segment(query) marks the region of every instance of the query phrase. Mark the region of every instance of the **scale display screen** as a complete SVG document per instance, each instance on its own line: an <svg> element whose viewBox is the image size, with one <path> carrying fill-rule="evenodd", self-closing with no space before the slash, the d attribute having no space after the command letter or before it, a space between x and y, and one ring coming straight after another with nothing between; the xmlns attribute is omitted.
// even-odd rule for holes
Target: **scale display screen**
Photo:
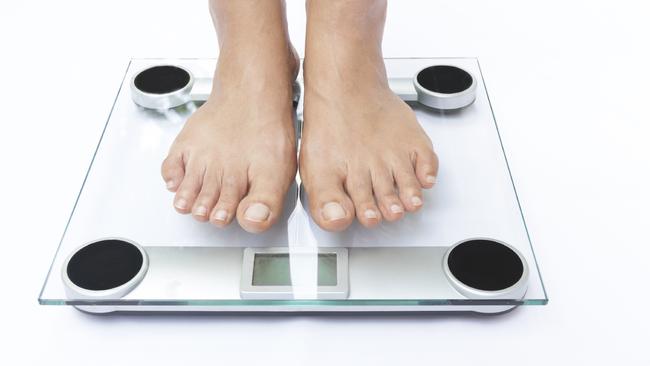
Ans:
<svg viewBox="0 0 650 366"><path fill-rule="evenodd" d="M347 248L336 247L326 248L304 247L249 247L244 250L241 271L240 293L241 299L274 300L299 299L345 299L349 296L348 255Z"/></svg>
<svg viewBox="0 0 650 366"><path fill-rule="evenodd" d="M252 286L291 286L291 270L289 253L256 253L254 258L252 282ZM337 286L337 253L319 253L317 257L317 280L318 286Z"/></svg>

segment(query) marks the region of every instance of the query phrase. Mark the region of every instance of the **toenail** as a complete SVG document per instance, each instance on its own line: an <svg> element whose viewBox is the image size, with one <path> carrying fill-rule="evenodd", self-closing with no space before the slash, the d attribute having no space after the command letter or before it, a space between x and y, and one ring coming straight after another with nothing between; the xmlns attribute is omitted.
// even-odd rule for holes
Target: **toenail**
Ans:
<svg viewBox="0 0 650 366"><path fill-rule="evenodd" d="M436 176L431 175L427 175L426 180L427 183L431 184L435 184L437 180Z"/></svg>
<svg viewBox="0 0 650 366"><path fill-rule="evenodd" d="M390 206L390 209L392 213L401 213L403 212L403 208L400 206L396 204L394 204Z"/></svg>
<svg viewBox="0 0 650 366"><path fill-rule="evenodd" d="M247 208L244 215L246 219L250 221L261 222L267 220L270 214L270 209L265 204L259 203L255 203Z"/></svg>
<svg viewBox="0 0 650 366"><path fill-rule="evenodd" d="M175 204L175 207L182 210L182 209L186 209L187 205L187 201L186 200L181 198L182 199L178 199Z"/></svg>
<svg viewBox="0 0 650 366"><path fill-rule="evenodd" d="M345 218L346 214L344 209L339 203L335 202L329 202L324 205L322 209L322 214L324 219L328 221L332 221L341 219Z"/></svg>
<svg viewBox="0 0 650 366"><path fill-rule="evenodd" d="M207 212L207 208L204 206L198 206L194 212L195 215L200 216L206 216Z"/></svg>
<svg viewBox="0 0 650 366"><path fill-rule="evenodd" d="M215 220L224 221L226 221L228 215L226 210L221 209L217 211L216 211L213 217L214 217Z"/></svg>
<svg viewBox="0 0 650 366"><path fill-rule="evenodd" d="M376 219L377 217L377 215L376 211L371 209L366 209L364 213L364 216L369 219Z"/></svg>
<svg viewBox="0 0 650 366"><path fill-rule="evenodd" d="M411 198L411 202L413 206L420 206L422 205L422 201L419 197L415 196L414 196L412 197Z"/></svg>
<svg viewBox="0 0 650 366"><path fill-rule="evenodd" d="M172 189L174 186L174 182L171 180L170 180L166 182L166 185L167 189Z"/></svg>

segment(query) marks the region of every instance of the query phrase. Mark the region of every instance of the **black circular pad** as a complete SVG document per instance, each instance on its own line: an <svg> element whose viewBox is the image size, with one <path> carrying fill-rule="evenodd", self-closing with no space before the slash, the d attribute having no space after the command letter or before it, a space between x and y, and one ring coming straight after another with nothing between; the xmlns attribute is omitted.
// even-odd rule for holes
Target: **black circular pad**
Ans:
<svg viewBox="0 0 650 366"><path fill-rule="evenodd" d="M77 286L89 290L105 290L115 288L124 284L136 276L142 267L144 258L140 250L132 244L121 240L112 239L95 242L82 248L73 255L68 263L67 272L68 278Z"/></svg>
<svg viewBox="0 0 650 366"><path fill-rule="evenodd" d="M472 76L464 70L457 67L446 65L438 65L428 67L420 71L417 76L417 82L424 88L432 92L448 94L459 93L469 88L473 82Z"/></svg>
<svg viewBox="0 0 650 366"><path fill-rule="evenodd" d="M181 89L187 85L190 81L190 74L185 70L175 66L166 65L164 66L155 66L142 71L135 77L134 82L135 85L140 91L152 94L164 94L173 92Z"/></svg>
<svg viewBox="0 0 650 366"><path fill-rule="evenodd" d="M462 243L453 248L448 257L448 266L454 277L467 286L484 291L496 291L508 288L516 283L523 275L524 266L518 255L510 248L500 243L488 240L471 240Z"/></svg>

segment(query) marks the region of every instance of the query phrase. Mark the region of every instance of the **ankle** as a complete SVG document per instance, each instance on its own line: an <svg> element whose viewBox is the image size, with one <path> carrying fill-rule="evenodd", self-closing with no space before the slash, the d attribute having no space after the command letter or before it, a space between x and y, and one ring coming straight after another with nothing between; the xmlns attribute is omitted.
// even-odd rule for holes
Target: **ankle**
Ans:
<svg viewBox="0 0 650 366"><path fill-rule="evenodd" d="M276 89L283 87L290 88L298 73L300 62L290 42L277 42L272 45L253 42L240 46L227 42L222 44L213 79L213 86L223 89L225 85L231 85L237 88L243 87L247 89L254 88L263 92L268 91L267 87L272 86Z"/></svg>
<svg viewBox="0 0 650 366"><path fill-rule="evenodd" d="M327 53L317 50L310 50L306 55L303 67L304 67L305 91L316 91L320 94L334 93L344 91L352 95L357 91L368 89L379 91L389 88L383 58L380 51L366 48L350 52L347 46L340 45L332 47L325 47Z"/></svg>

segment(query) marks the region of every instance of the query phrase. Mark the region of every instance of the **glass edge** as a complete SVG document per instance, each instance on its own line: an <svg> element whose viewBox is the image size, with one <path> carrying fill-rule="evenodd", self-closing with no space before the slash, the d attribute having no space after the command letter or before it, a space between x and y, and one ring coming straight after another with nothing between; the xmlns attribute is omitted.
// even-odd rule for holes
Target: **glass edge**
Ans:
<svg viewBox="0 0 650 366"><path fill-rule="evenodd" d="M520 305L547 305L548 299L502 300L479 300L461 299L453 300L431 299L399 299L381 300L377 299L359 300L235 300L204 300L200 299L178 300L80 300L58 299L39 299L39 305L61 305L84 306L288 306L292 307L309 306L374 306L497 306Z"/></svg>
<svg viewBox="0 0 650 366"><path fill-rule="evenodd" d="M520 214L525 230L529 245L541 284L544 295L544 301L548 303L548 296L545 285L539 265L539 262L536 255L524 214L520 199L516 187L505 148L494 112L488 90L480 63L477 57L476 62L479 69L480 76L483 84L493 121L502 151L505 160L513 191L515 195Z"/></svg>
<svg viewBox="0 0 650 366"><path fill-rule="evenodd" d="M49 279L63 242L83 190L99 149L116 104L122 89L132 62L132 59L128 63L113 102L108 116L92 157L91 161L87 169L73 206L55 252L51 263L48 270L38 298L42 304L43 299L43 295Z"/></svg>

